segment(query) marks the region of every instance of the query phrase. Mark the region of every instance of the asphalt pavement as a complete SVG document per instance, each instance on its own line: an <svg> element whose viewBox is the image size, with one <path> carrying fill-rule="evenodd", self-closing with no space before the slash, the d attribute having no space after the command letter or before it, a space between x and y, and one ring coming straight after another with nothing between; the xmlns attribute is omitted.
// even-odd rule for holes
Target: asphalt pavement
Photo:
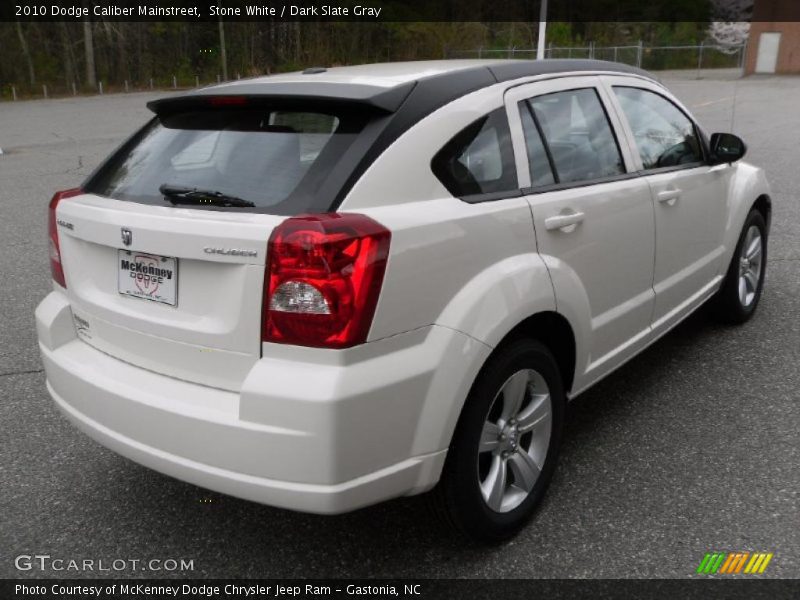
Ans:
<svg viewBox="0 0 800 600"><path fill-rule="evenodd" d="M772 184L774 212L766 285L757 316L743 327L724 327L699 312L634 360L577 399L569 409L560 467L536 519L513 541L494 548L475 548L448 537L438 528L421 498L404 498L342 516L322 517L275 509L209 492L138 466L89 440L62 418L47 395L36 343L33 311L51 286L47 256L46 208L53 191L75 186L126 136L147 119L146 102L159 94L130 94L0 104L0 402L0 576L176 576L172 571L78 572L14 568L15 556L41 554L68 560L191 559L196 577L556 577L561 578L690 577L708 550L774 552L764 577L800 577L800 201L800 150L800 78L754 77L738 81L707 74L701 81L682 75L665 81L711 131L733 131L748 141L748 160L765 168Z"/></svg>

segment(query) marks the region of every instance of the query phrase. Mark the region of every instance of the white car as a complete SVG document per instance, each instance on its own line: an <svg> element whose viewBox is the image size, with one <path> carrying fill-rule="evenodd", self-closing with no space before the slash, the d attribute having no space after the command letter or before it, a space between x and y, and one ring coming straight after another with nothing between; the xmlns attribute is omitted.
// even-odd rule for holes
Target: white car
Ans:
<svg viewBox="0 0 800 600"><path fill-rule="evenodd" d="M37 308L36 319L48 390L63 413L86 434L120 454L155 470L213 490L270 505L315 513L340 513L403 495L432 491L433 503L458 530L479 541L502 540L517 532L542 498L556 464L566 403L647 347L709 299L717 316L734 323L748 320L758 304L764 279L771 205L764 172L741 160L745 144L732 134L707 135L671 93L642 70L600 61L466 61L397 63L325 69L232 82L150 102L155 117L111 155L79 189L56 193L49 207L53 290Z"/></svg>

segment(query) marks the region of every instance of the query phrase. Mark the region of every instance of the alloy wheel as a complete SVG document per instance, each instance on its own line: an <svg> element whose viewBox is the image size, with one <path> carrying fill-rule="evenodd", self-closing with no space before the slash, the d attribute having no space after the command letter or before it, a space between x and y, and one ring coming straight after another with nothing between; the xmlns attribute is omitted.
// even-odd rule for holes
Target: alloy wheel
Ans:
<svg viewBox="0 0 800 600"><path fill-rule="evenodd" d="M763 255L763 239L758 226L750 225L741 248L739 263L738 295L742 307L749 307L755 299L762 271Z"/></svg>
<svg viewBox="0 0 800 600"><path fill-rule="evenodd" d="M483 427L478 456L478 478L483 498L489 508L495 512L506 513L518 507L531 493L544 466L544 462L547 455L552 428L552 405L550 392L544 377L534 369L524 369L518 371L508 378L496 395L490 407Z"/></svg>

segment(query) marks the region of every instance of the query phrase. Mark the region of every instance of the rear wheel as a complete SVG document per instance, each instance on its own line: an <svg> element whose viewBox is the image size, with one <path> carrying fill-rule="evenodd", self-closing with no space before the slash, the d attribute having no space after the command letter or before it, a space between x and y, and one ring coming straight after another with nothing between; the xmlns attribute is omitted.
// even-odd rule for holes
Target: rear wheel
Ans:
<svg viewBox="0 0 800 600"><path fill-rule="evenodd" d="M766 226L762 215L757 210L752 210L747 217L722 286L713 301L714 315L723 322L736 324L745 322L751 318L755 311L762 292L766 267L767 249L767 237Z"/></svg>
<svg viewBox="0 0 800 600"><path fill-rule="evenodd" d="M545 345L533 340L517 340L500 349L489 360L473 386L458 423L439 485L432 493L434 504L446 522L461 533L476 541L491 542L501 541L514 535L531 516L543 497L553 473L560 443L565 401L561 377L556 361Z"/></svg>

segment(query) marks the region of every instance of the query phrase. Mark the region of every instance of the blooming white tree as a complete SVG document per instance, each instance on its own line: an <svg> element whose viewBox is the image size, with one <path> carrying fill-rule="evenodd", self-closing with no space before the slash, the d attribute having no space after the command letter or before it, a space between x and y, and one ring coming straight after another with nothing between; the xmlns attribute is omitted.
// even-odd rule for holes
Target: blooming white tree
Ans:
<svg viewBox="0 0 800 600"><path fill-rule="evenodd" d="M711 0L713 19L720 19L712 21L707 32L708 37L719 46L722 52L733 54L738 51L738 47L746 41L750 28L749 20L752 16L754 0Z"/></svg>

